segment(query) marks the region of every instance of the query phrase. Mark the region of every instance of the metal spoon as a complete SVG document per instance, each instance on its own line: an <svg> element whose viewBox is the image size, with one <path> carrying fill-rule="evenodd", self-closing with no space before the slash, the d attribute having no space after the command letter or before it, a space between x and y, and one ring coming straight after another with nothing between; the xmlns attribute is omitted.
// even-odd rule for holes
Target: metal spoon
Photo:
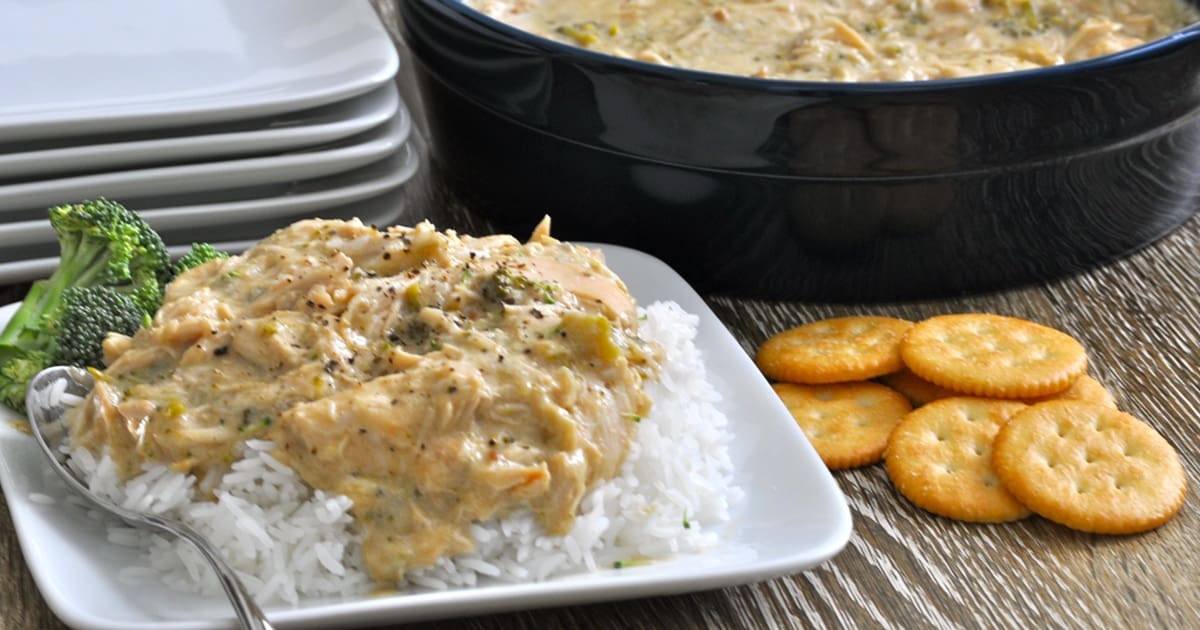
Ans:
<svg viewBox="0 0 1200 630"><path fill-rule="evenodd" d="M33 434L52 467L70 488L101 509L113 514L132 526L146 526L171 533L192 543L212 566L233 607L241 627L247 630L273 630L249 592L213 545L199 533L184 523L127 509L91 492L86 482L79 478L66 464L67 455L57 447L68 433L63 419L70 406L62 402L63 396L51 396L56 387L70 396L83 397L93 388L94 378L86 371L78 368L58 366L41 371L33 378L28 387L26 401L28 415Z"/></svg>

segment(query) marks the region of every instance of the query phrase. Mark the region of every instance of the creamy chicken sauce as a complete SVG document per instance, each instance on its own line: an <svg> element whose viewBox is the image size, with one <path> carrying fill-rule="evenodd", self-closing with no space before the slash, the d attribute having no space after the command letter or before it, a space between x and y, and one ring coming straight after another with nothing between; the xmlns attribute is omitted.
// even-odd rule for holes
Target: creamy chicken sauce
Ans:
<svg viewBox="0 0 1200 630"><path fill-rule="evenodd" d="M108 366L88 399L71 417L73 441L95 451L108 447L125 477L135 474L145 461L164 462L203 479L226 471L240 442L251 438L274 440L274 453L312 487L350 496L363 533L363 552L371 577L382 582L398 581L406 570L431 564L441 556L472 550L469 524L529 507L547 533L566 534L588 486L617 474L640 419L651 405L641 385L657 373L658 351L638 338L635 302L596 252L553 240L545 222L525 245L508 235L474 238L439 232L429 224L378 231L361 223L311 220L283 229L242 255L194 268L173 282L152 326L130 337L110 337L105 347Z"/></svg>
<svg viewBox="0 0 1200 630"><path fill-rule="evenodd" d="M467 4L495 18L532 33L606 53L649 62L729 74L781 79L835 81L901 81L959 77L1049 66L1105 55L1159 38L1200 19L1200 13L1184 0L573 0L465 0Z"/></svg>

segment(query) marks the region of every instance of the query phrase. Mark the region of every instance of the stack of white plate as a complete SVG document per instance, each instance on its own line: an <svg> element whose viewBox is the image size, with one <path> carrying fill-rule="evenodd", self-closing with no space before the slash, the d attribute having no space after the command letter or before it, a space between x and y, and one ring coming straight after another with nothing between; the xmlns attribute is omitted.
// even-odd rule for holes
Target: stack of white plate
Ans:
<svg viewBox="0 0 1200 630"><path fill-rule="evenodd" d="M0 283L47 276L57 264L57 241L45 217L48 206L105 196L139 212L175 250L203 240L234 251L280 227L305 217L357 218L383 226L399 217L398 191L418 167L410 115L395 86L399 55L368 1L286 0L203 0L181 3L152 0L58 0L54 2L8 3L0 26L0 226Z"/></svg>

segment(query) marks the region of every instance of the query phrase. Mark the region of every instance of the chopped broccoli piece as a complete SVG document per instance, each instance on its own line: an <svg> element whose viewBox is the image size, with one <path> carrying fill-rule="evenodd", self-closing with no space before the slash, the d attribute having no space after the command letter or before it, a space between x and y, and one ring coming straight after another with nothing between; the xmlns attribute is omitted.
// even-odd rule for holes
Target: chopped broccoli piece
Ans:
<svg viewBox="0 0 1200 630"><path fill-rule="evenodd" d="M145 323L149 315L140 309L133 299L108 287L98 286L85 288L71 287L64 292L58 326L58 341L54 362L58 364L100 368L104 367L103 342L108 333L132 335Z"/></svg>
<svg viewBox="0 0 1200 630"><path fill-rule="evenodd" d="M229 253L215 249L211 244L205 243L193 243L190 252L176 261L173 270L176 276L192 268L199 266L212 260L228 258Z"/></svg>
<svg viewBox="0 0 1200 630"><path fill-rule="evenodd" d="M105 287L111 292L125 296L137 306L139 319L152 315L160 307L164 287L173 275L168 252L161 239L137 214L116 203L104 199L54 207L49 210L49 220L58 237L61 253L60 265L49 278L34 283L23 302L0 335L0 387L5 403L17 409L23 409L24 392L28 382L37 371L33 366L47 367L56 358L61 339L59 326L63 313L64 294L71 288Z"/></svg>

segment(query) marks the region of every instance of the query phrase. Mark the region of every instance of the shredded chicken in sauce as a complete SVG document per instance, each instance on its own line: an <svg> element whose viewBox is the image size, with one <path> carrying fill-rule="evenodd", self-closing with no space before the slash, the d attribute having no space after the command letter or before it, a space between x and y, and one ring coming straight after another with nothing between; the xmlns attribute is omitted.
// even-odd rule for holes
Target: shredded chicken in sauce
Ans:
<svg viewBox="0 0 1200 630"><path fill-rule="evenodd" d="M363 550L370 576L382 582L398 582L406 571L473 548L469 524L530 507L547 533L566 534L589 485L617 474L649 400L641 384L657 374L658 350L638 337L635 302L597 252L551 239L546 221L524 245L510 236L469 237L436 230L429 224L380 231L357 222L309 220L281 230L243 254L197 267L174 280L152 325L131 337L111 336L105 344L107 367L88 399L71 415L73 441L95 451L109 449L125 477L137 473L143 462L159 461L202 478L226 472L240 442L250 438L274 440L274 456L290 466L312 487L350 496L364 535Z"/></svg>
<svg viewBox="0 0 1200 630"><path fill-rule="evenodd" d="M960 77L1050 66L1109 54L1155 40L1200 19L1200 13L1184 0L538 0L467 0L467 4L493 17L533 33L613 55L655 63L730 74L779 79L833 81L900 81Z"/></svg>

